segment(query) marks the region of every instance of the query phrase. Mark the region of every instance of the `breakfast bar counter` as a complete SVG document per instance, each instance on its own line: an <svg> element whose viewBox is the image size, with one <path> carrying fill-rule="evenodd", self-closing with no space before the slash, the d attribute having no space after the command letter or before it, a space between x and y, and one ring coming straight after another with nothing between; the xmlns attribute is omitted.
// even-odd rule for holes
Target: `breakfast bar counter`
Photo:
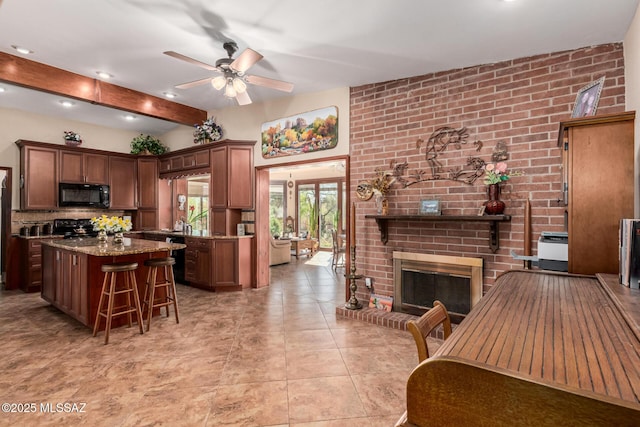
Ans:
<svg viewBox="0 0 640 427"><path fill-rule="evenodd" d="M120 262L135 262L139 264L135 274L139 293L143 295L147 269L144 265L144 260L170 256L171 251L185 248L184 244L171 243L136 239L125 239L125 245L115 245L111 240L104 244L99 244L96 238L80 238L82 239L42 240L42 298L63 312L89 327L93 326L97 311L104 275L100 266ZM126 323L126 319L121 317L113 320L112 328Z"/></svg>

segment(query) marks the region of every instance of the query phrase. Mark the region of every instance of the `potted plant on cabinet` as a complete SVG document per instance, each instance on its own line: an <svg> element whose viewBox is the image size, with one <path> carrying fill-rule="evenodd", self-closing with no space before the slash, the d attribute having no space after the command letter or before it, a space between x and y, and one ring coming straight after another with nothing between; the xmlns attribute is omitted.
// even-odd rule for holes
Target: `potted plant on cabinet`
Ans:
<svg viewBox="0 0 640 427"><path fill-rule="evenodd" d="M165 153L167 149L160 141L159 139L150 135L145 135L141 134L138 136L134 137L131 143L131 154L150 154L159 155Z"/></svg>

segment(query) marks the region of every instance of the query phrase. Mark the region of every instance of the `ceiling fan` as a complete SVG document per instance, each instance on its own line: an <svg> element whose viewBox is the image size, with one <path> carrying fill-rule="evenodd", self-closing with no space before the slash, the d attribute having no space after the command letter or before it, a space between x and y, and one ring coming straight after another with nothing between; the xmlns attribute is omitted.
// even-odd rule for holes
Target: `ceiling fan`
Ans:
<svg viewBox="0 0 640 427"><path fill-rule="evenodd" d="M210 82L215 89L220 90L225 89L224 95L229 98L236 98L239 105L246 105L252 102L247 92L247 83L287 92L291 92L294 84L286 82L254 75L245 75L246 71L263 58L261 54L247 47L236 59L231 58L238 48L236 42L229 41L222 44L228 55L228 58L222 58L217 60L214 66L208 64L183 55L173 51L165 51L164 54L190 63L211 71L219 72L220 75L181 84L174 86L179 89L186 89Z"/></svg>

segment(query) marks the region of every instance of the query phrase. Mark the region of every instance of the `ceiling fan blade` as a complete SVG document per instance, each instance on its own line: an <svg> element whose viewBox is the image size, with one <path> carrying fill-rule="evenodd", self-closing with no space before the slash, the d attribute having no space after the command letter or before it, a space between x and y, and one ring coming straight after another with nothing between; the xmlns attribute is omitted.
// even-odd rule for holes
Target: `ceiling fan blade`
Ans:
<svg viewBox="0 0 640 427"><path fill-rule="evenodd" d="M211 81L213 77L210 77L206 78L181 84L175 86L175 88L182 89L186 89L200 85L205 84Z"/></svg>
<svg viewBox="0 0 640 427"><path fill-rule="evenodd" d="M287 92L291 92L295 86L291 83L277 80L259 76L252 75L250 76L246 76L245 78L248 83L256 85L274 89Z"/></svg>
<svg viewBox="0 0 640 427"><path fill-rule="evenodd" d="M216 67L194 59L178 53L173 51L166 51L162 53L167 55L184 61L195 65L208 70L213 71L217 71Z"/></svg>
<svg viewBox="0 0 640 427"><path fill-rule="evenodd" d="M232 69L242 73L246 72L250 68L256 63L262 59L263 55L249 48L247 48L229 65Z"/></svg>
<svg viewBox="0 0 640 427"><path fill-rule="evenodd" d="M252 103L252 101L250 97L249 96L247 91L245 91L241 93L237 93L236 98L237 101L239 105L247 105Z"/></svg>

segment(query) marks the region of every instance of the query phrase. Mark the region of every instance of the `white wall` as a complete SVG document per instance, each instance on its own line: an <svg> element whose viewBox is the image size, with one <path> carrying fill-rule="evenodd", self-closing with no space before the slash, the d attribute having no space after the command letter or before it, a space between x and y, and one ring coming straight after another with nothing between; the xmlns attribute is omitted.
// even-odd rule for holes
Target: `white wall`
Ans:
<svg viewBox="0 0 640 427"><path fill-rule="evenodd" d="M311 160L349 154L349 87L344 87L321 92L281 98L260 104L256 103L245 106L230 107L225 109L210 111L209 116L214 116L217 123L223 127L225 138L241 140L255 140L254 161L254 166L273 165L294 161ZM261 127L263 123L329 106L336 106L338 111L338 143L335 148L308 154L263 159L261 152Z"/></svg>
<svg viewBox="0 0 640 427"><path fill-rule="evenodd" d="M625 60L625 99L627 112L635 110L640 115L640 12L640 5L637 10L631 25L626 35L623 43ZM635 197L634 195L635 204L634 209L636 218L640 217L640 169L639 165L640 155L640 116L636 116L635 125L635 148L634 152L635 166Z"/></svg>

